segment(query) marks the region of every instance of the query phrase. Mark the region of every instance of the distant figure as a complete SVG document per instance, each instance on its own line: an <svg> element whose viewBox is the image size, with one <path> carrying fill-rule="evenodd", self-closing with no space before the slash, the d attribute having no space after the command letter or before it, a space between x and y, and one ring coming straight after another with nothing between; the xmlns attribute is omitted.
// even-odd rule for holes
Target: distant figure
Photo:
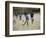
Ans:
<svg viewBox="0 0 46 38"><path fill-rule="evenodd" d="M29 19L26 13L25 14L26 20L24 24L22 25L25 25L27 23L28 26L28 21Z"/></svg>
<svg viewBox="0 0 46 38"><path fill-rule="evenodd" d="M20 19L21 21L21 17L20 15Z"/></svg>
<svg viewBox="0 0 46 38"><path fill-rule="evenodd" d="M33 18L34 14L33 13L29 14L31 15L32 25L34 20Z"/></svg>
<svg viewBox="0 0 46 38"><path fill-rule="evenodd" d="M15 24L16 23L15 16L14 14L13 19L13 23Z"/></svg>
<svg viewBox="0 0 46 38"><path fill-rule="evenodd" d="M25 14L26 20L23 25L25 25L27 22L27 26L28 24L29 18L25 12ZM32 13L30 13L30 15L32 23L33 24L34 19L33 18L34 14Z"/></svg>

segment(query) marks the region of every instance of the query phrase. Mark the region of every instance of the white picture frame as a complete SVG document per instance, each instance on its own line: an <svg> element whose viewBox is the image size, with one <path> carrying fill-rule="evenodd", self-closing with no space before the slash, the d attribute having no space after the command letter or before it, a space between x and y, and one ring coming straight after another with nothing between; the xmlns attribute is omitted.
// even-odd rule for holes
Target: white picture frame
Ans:
<svg viewBox="0 0 46 38"><path fill-rule="evenodd" d="M21 36L34 35L41 35L45 34L45 4L43 3L34 3L26 2L22 2L10 1L6 1L5 4L5 10L6 8L5 12L6 10L5 15L5 19L6 17L5 24L5 32L6 30L5 36ZM40 29L38 30L30 30L18 31L13 31L13 7L19 7L24 8L22 7L27 8L40 8Z"/></svg>

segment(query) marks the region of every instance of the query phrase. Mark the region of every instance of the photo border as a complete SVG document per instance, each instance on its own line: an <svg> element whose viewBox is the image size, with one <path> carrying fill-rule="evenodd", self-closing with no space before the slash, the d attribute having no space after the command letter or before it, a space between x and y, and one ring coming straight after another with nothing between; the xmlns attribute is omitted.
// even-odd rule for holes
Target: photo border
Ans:
<svg viewBox="0 0 46 38"><path fill-rule="evenodd" d="M45 3L41 3L31 2L23 2L11 1L5 1L5 36L8 37L19 36L24 36L35 35L44 35L45 33ZM11 3L16 3L27 4L32 4L39 5L43 5L43 26L44 24L43 29L43 33L39 33L33 34L27 34L15 35L9 35L9 4Z"/></svg>

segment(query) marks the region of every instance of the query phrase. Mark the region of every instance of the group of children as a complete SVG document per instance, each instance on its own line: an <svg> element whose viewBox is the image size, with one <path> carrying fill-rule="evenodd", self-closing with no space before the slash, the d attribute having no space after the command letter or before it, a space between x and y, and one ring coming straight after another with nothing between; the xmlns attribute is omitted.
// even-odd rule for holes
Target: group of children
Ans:
<svg viewBox="0 0 46 38"><path fill-rule="evenodd" d="M28 18L27 13L24 13L26 19L23 25L25 25L27 22L27 26L28 26L29 16ZM33 18L34 14L32 13L30 13L30 16L32 24L33 24L34 19ZM21 19L22 16L21 15L19 17L21 21ZM17 17L18 15L14 15Z"/></svg>

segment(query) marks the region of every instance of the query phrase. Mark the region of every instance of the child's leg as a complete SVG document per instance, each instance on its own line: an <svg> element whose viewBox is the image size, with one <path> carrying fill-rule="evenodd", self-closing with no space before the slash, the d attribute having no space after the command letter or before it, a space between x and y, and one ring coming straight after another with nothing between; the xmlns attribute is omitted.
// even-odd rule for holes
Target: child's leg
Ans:
<svg viewBox="0 0 46 38"><path fill-rule="evenodd" d="M25 25L27 21L25 21L23 25Z"/></svg>
<svg viewBox="0 0 46 38"><path fill-rule="evenodd" d="M32 17L32 25L34 21L34 20Z"/></svg>

